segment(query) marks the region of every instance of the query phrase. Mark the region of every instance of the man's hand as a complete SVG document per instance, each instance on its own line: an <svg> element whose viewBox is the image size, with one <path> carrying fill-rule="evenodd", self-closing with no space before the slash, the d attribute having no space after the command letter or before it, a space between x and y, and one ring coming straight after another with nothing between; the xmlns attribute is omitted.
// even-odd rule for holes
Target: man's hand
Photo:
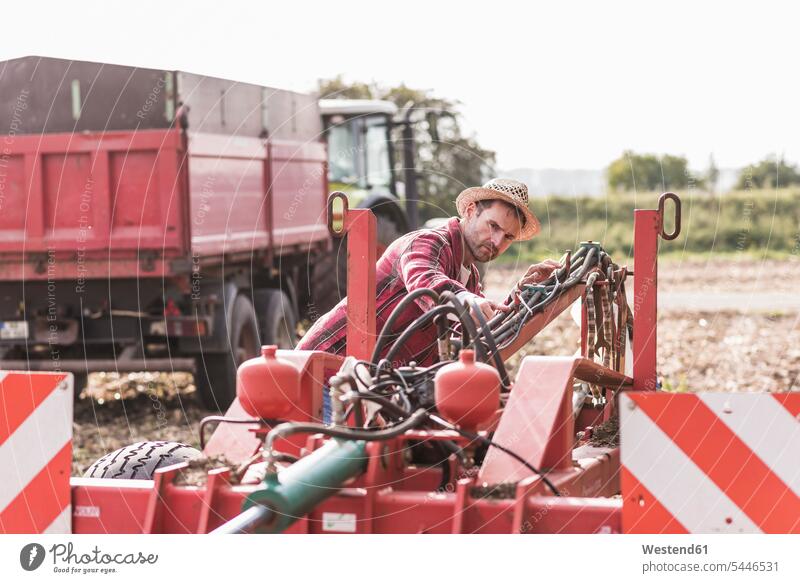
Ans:
<svg viewBox="0 0 800 583"><path fill-rule="evenodd" d="M541 283L548 279L555 270L562 266L559 262L551 259L547 259L543 262L531 265L525 275L521 278L517 284L519 289L526 285L533 285Z"/></svg>
<svg viewBox="0 0 800 583"><path fill-rule="evenodd" d="M498 312L507 312L512 310L512 307L507 305L476 296L473 300L481 312L487 322ZM477 316L474 312L474 307L470 301L470 312L477 325L479 321Z"/></svg>

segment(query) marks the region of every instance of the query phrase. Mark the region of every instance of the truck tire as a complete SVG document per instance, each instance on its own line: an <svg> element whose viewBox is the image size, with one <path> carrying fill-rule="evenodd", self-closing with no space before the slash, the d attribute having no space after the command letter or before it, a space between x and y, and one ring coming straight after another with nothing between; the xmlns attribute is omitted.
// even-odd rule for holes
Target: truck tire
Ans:
<svg viewBox="0 0 800 583"><path fill-rule="evenodd" d="M319 257L312 267L311 275L309 279L309 293L310 303L308 314L312 322L332 309L346 294L347 287L346 282L347 271L346 250L346 238L333 240L333 250Z"/></svg>
<svg viewBox="0 0 800 583"><path fill-rule="evenodd" d="M202 452L190 446L181 443L165 441L151 441L132 444L105 455L91 465L83 475L87 478L125 479L152 479L156 469L197 458L202 456Z"/></svg>
<svg viewBox="0 0 800 583"><path fill-rule="evenodd" d="M376 259L379 259L389 245L403 234L402 227L385 214L376 213L377 246Z"/></svg>
<svg viewBox="0 0 800 583"><path fill-rule="evenodd" d="M313 267L310 282L311 287L310 294L313 310L309 310L313 321L330 310L347 295L347 237L339 239L334 240L333 250L320 258ZM382 213L376 213L377 239L376 258L380 257L389 245L403 234L401 227L388 216Z"/></svg>
<svg viewBox="0 0 800 583"><path fill-rule="evenodd" d="M280 348L287 349L293 349L297 341L296 333L297 321L294 306L286 293L279 289L264 289L256 291L254 298L260 326L261 338L261 345L276 345Z"/></svg>
<svg viewBox="0 0 800 583"><path fill-rule="evenodd" d="M215 410L226 410L236 396L236 372L240 364L259 353L259 343L256 313L250 300L244 294L238 294L234 301L229 332L229 351L222 353L203 353L196 358L195 385L204 404L207 408Z"/></svg>

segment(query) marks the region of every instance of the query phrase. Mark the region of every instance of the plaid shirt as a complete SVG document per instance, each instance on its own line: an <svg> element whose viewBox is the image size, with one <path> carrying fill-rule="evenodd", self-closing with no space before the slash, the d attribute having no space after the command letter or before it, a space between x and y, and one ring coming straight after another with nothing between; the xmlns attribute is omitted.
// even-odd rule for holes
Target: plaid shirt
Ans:
<svg viewBox="0 0 800 583"><path fill-rule="evenodd" d="M376 264L376 333L380 332L389 316L400 301L413 290L429 288L439 293L449 290L454 293L466 291L483 297L477 269L474 265L470 266L471 274L465 286L458 280L464 255L462 232L458 218L452 218L440 228L419 230L407 234L394 241L386 250ZM344 355L346 350L347 298L345 298L330 311L319 318L297 345L297 349L322 351ZM415 333L396 355L394 364L406 364L412 360L425 367L438 361L436 325L431 321ZM430 297L424 296L419 298L396 320L391 338L380 357L384 357L393 343L409 324L435 305Z"/></svg>

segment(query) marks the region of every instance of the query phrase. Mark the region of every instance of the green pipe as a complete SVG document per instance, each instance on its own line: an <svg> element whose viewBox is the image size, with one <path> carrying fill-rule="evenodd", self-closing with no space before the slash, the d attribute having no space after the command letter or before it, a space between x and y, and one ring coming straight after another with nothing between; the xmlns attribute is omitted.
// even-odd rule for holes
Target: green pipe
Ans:
<svg viewBox="0 0 800 583"><path fill-rule="evenodd" d="M245 500L242 510L245 511L255 505L260 505L272 510L267 520L256 527L256 531L264 533L278 533L283 531L325 499L337 493L346 481L363 473L367 466L366 441L360 441L331 439L318 449L279 472L268 474L264 480L262 488L254 492Z"/></svg>

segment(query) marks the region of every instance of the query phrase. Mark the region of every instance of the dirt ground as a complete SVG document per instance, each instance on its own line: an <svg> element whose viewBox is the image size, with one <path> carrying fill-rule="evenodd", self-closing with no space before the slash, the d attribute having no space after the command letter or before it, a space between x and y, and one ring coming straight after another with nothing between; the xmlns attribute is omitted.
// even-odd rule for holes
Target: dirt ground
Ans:
<svg viewBox="0 0 800 583"><path fill-rule="evenodd" d="M204 408L197 397L191 373L134 373L128 374L96 373L90 375L88 388L75 404L73 428L73 475L82 475L91 464L106 453L139 441L162 440L182 442L195 446L199 445L198 425L202 418L213 413Z"/></svg>
<svg viewBox="0 0 800 583"><path fill-rule="evenodd" d="M709 311L661 310L659 315L658 346L660 378L665 389L676 391L761 391L800 390L800 312L777 304L771 310L755 312L740 310ZM199 446L198 424L202 417L213 413L203 408L194 390L191 375L183 373L173 375L144 373L121 375L100 373L90 376L90 394L76 403L74 427L74 452L73 475L81 475L92 462L108 452L137 441L163 439ZM689 291L710 296L756 278L770 290L794 294L800 262L665 262L660 269L659 292ZM513 378L521 358L526 354L565 355L574 353L578 346L580 331L565 312L508 362ZM517 271L499 268L489 270L486 280L486 292L506 290L518 275Z"/></svg>

